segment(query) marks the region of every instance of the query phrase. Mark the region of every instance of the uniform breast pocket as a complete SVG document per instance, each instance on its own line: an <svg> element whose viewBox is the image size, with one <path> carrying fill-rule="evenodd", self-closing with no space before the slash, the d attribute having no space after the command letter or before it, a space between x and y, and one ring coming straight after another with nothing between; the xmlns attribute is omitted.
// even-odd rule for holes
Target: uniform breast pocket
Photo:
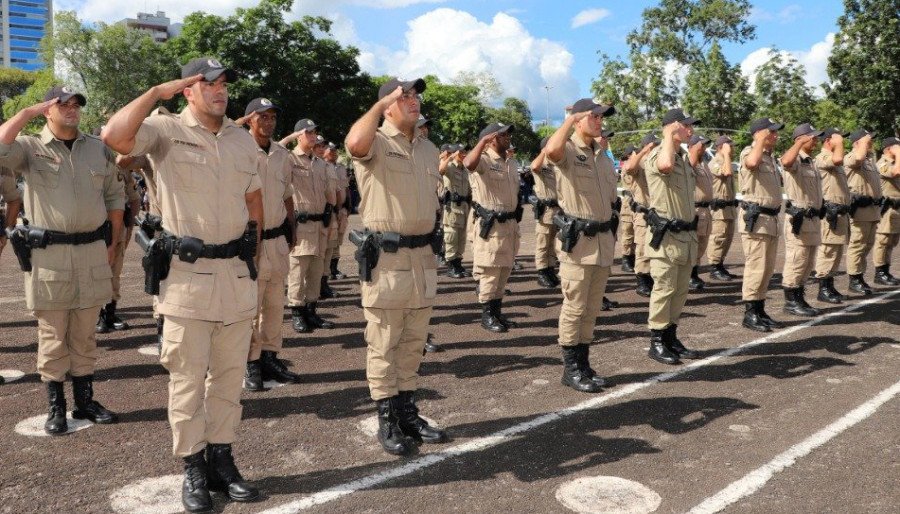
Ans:
<svg viewBox="0 0 900 514"><path fill-rule="evenodd" d="M386 160L386 185L388 190L393 194L412 194L415 190L415 178L409 161L389 156Z"/></svg>
<svg viewBox="0 0 900 514"><path fill-rule="evenodd" d="M208 185L210 178L206 176L205 169L207 162L207 156L198 152L184 150L180 150L172 156L175 167L173 175L173 183L175 188L182 191L201 191L204 187Z"/></svg>
<svg viewBox="0 0 900 514"><path fill-rule="evenodd" d="M109 176L109 172L104 168L91 168L90 172L91 178L92 188L99 191L103 189L105 180Z"/></svg>
<svg viewBox="0 0 900 514"><path fill-rule="evenodd" d="M817 173L814 169L806 169L802 171L801 179L804 190L808 192L813 192L818 190L820 186L820 179Z"/></svg>
<svg viewBox="0 0 900 514"><path fill-rule="evenodd" d="M60 175L59 164L47 161L39 161L34 167L32 171L26 175L25 181L30 185L50 189L55 189L59 186Z"/></svg>
<svg viewBox="0 0 900 514"><path fill-rule="evenodd" d="M575 166L576 184L579 189L583 191L592 191L596 190L599 183L598 177L593 172L590 168Z"/></svg>

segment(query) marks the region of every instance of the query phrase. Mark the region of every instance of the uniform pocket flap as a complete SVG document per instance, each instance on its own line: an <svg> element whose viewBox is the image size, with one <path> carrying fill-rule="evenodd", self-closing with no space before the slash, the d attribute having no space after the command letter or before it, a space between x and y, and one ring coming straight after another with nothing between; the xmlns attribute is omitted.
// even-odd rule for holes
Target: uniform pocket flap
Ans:
<svg viewBox="0 0 900 514"><path fill-rule="evenodd" d="M41 281L71 281L72 277L72 273L71 270L55 270L43 268L38 268L38 279Z"/></svg>

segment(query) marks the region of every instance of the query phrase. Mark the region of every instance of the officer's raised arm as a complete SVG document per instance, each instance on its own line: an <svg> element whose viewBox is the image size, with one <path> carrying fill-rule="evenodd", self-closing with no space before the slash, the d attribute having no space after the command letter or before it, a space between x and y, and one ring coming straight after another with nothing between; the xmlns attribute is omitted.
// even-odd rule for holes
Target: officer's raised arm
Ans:
<svg viewBox="0 0 900 514"><path fill-rule="evenodd" d="M18 169L24 162L25 156L20 147L14 143L16 138L24 127L34 118L47 113L49 108L60 100L57 96L51 99L31 106L21 110L7 121L0 126L0 161L6 166L13 170Z"/></svg>
<svg viewBox="0 0 900 514"><path fill-rule="evenodd" d="M348 151L353 157L360 158L365 157L371 149L380 120L385 110L400 98L404 93L402 86L398 86L391 93L380 99L359 119L353 124L345 139L345 144ZM412 139L412 135L408 136Z"/></svg>
<svg viewBox="0 0 900 514"><path fill-rule="evenodd" d="M549 158L551 162L558 163L562 160L565 155L565 146L574 125L582 119L591 114L591 111L584 111L568 116L561 125L548 140L544 150L545 155Z"/></svg>

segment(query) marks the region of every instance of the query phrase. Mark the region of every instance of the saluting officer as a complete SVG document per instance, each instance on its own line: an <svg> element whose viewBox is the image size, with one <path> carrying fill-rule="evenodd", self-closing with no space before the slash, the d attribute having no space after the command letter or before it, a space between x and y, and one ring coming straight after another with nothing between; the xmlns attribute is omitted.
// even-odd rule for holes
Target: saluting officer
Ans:
<svg viewBox="0 0 900 514"><path fill-rule="evenodd" d="M634 235L635 243L635 259L634 270L637 281L636 293L640 296L649 298L653 287L653 280L650 273L650 260L645 251L647 236L647 224L645 216L649 199L649 194L646 176L642 163L644 159L654 147L658 146L660 141L657 136L651 133L641 139L638 150L630 155L626 162L621 163L622 175L622 182L631 193L630 203L633 214Z"/></svg>
<svg viewBox="0 0 900 514"><path fill-rule="evenodd" d="M378 263L369 269L369 280L361 273L361 295L366 323L365 338L368 346L366 369L371 396L377 405L379 426L378 439L386 452L398 455L409 454L416 442L440 443L448 439L446 432L432 427L419 416L415 398L418 369L421 362L436 293L437 270L431 243L434 238L435 214L440 206L435 193L440 179L438 150L428 139L416 137L415 130L421 102L420 95L426 88L424 80L403 81L392 77L379 90L379 100L351 128L346 138L346 147L354 161L361 196L360 213L366 230L358 254L368 248L366 259L375 256ZM385 121L378 127L382 115Z"/></svg>
<svg viewBox="0 0 900 514"><path fill-rule="evenodd" d="M115 114L103 130L103 141L122 154L148 155L156 173L164 233L162 237L172 242L177 257L172 258L168 274L159 287L159 312L166 317L161 362L170 373L169 421L173 434L173 453L184 460L185 474L182 490L182 503L188 512L203 512L213 509L209 490L224 491L232 501L255 501L260 492L244 480L233 461L232 448L241 415L240 396L253 323L257 310L257 288L253 275L252 256L264 221L261 185L257 170L258 145L248 133L225 116L228 99L227 84L236 80L238 75L212 58L203 57L190 60L181 70L182 79L155 86ZM161 114L145 117L159 100L167 100L179 93L184 94L188 105L178 114Z"/></svg>
<svg viewBox="0 0 900 514"><path fill-rule="evenodd" d="M471 273L462 266L462 261L466 245L466 225L472 201L469 173L463 163L465 152L465 146L460 144L456 145L447 145L446 154L441 159L439 168L442 178L444 197L442 221L445 258L448 267L447 276L453 278L461 278L470 277Z"/></svg>
<svg viewBox="0 0 900 514"><path fill-rule="evenodd" d="M816 260L816 278L819 283L818 301L835 304L843 303L844 297L834 288L834 277L840 266L849 237L849 215L851 198L843 165L845 153L844 138L850 135L837 128L827 128L821 137L823 141L822 148L815 160L815 166L819 173L822 189L825 214L820 223L821 242L818 248Z"/></svg>
<svg viewBox="0 0 900 514"><path fill-rule="evenodd" d="M867 258L875 243L877 226L881 220L880 205L882 196L881 181L872 147L873 134L863 128L850 134L852 149L844 158L844 168L848 177L848 185L851 193L850 224L850 240L847 255L847 271L849 279L849 289L864 295L872 295L872 290L864 279L867 263Z"/></svg>
<svg viewBox="0 0 900 514"><path fill-rule="evenodd" d="M480 132L478 142L464 160L464 165L471 173L470 178L473 183L474 278L479 282L478 299L482 306L481 326L492 332L504 332L517 325L502 314L502 301L507 283L519 248L519 232L518 223L521 218L522 208L519 204L519 178L514 159L506 157L514 127L500 123L491 123Z"/></svg>
<svg viewBox="0 0 900 514"><path fill-rule="evenodd" d="M709 242L711 231L711 215L710 208L713 197L713 178L708 165L704 158L706 148L710 140L702 135L692 135L688 142L688 153L695 178L694 203L698 220L696 233L698 241L697 259L691 271L691 276L689 282L689 290L702 291L706 284L699 276L699 264L706 251Z"/></svg>
<svg viewBox="0 0 900 514"><path fill-rule="evenodd" d="M538 274L537 280L540 286L551 288L560 286L560 281L556 271L558 260L555 247L555 240L558 231L552 220L559 210L555 168L551 163L547 162L545 148L549 137L544 137L540 144L540 152L531 163L530 172L534 178L534 197L529 200L533 203L535 218L535 264Z"/></svg>
<svg viewBox="0 0 900 514"><path fill-rule="evenodd" d="M883 197L880 221L876 229L876 237L873 255L876 274L875 279L876 284L892 286L900 285L900 279L895 278L890 272L891 254L900 241L900 140L896 137L890 137L883 140L882 145L882 155L877 164L878 170L880 175Z"/></svg>
<svg viewBox="0 0 900 514"><path fill-rule="evenodd" d="M722 281L734 280L736 276L727 271L724 262L733 242L735 213L738 203L736 199L732 163L733 140L725 135L717 137L715 144L716 152L709 164L709 169L713 176L713 199L710 206L712 221L710 240L707 257L713 269L710 274L711 279Z"/></svg>
<svg viewBox="0 0 900 514"><path fill-rule="evenodd" d="M654 283L649 305L648 325L650 332L650 348L647 354L654 360L667 364L678 364L682 358L689 359L699 358L699 353L684 346L677 336L677 326L686 301L691 270L696 262L698 247L696 231L698 220L694 204L695 184L694 172L687 154L681 147L682 142L688 141L698 120L685 114L681 109L675 108L666 112L662 121L662 142L644 158L643 165L646 172L649 191L647 220L648 230L645 251L651 262L651 272Z"/></svg>
<svg viewBox="0 0 900 514"><path fill-rule="evenodd" d="M100 308L112 298L111 264L114 260L116 238L121 235L124 200L122 182L118 181L114 155L98 138L81 132L78 128L86 97L65 87L53 87L44 95L44 102L24 109L0 126L0 164L25 177L24 199L28 218L10 234L10 241L24 271L26 304L38 322L38 345L37 368L43 382L47 384L49 412L44 428L48 434L57 435L67 433L66 402L63 386L67 375L71 377L75 404L72 417L102 424L114 423L118 417L93 399L93 380L97 357L95 326ZM39 135L18 135L29 121L41 114L47 119Z"/></svg>
<svg viewBox="0 0 900 514"><path fill-rule="evenodd" d="M346 200L345 191L341 188L336 166L326 158L329 146L333 144L326 141L322 135L318 135L316 144L314 148L314 154L326 164L328 183L330 190L335 202L332 206L331 220L327 230L327 243L323 261L323 273L321 278L320 297L326 299L336 298L338 294L332 290L328 282L330 275L330 263L336 250L340 245L338 222L339 206Z"/></svg>
<svg viewBox="0 0 900 514"><path fill-rule="evenodd" d="M742 289L742 298L745 303L743 326L756 331L767 332L783 326L771 318L765 310L765 303L769 282L774 271L779 236L778 217L782 204L781 184L777 167L772 152L778 137L778 133L785 125L764 117L751 122L750 131L753 141L751 145L743 149L740 155L740 181L742 193L740 230L745 261Z"/></svg>
<svg viewBox="0 0 900 514"><path fill-rule="evenodd" d="M816 248L821 242L821 222L823 202L821 179L811 156L824 132L816 129L809 123L803 123L794 129L793 134L794 144L780 157L784 172L784 190L787 198L784 228L785 246L785 260L782 277L782 286L785 297L784 312L795 315L810 317L817 316L822 312L807 303L805 299L805 285L815 264Z"/></svg>
<svg viewBox="0 0 900 514"><path fill-rule="evenodd" d="M620 224L619 239L622 253L621 268L622 272L634 273L635 257L635 251L636 247L635 243L634 224L634 214L631 208L631 191L624 187L623 181L622 196L622 203L619 214ZM620 152L620 172L621 166L635 151L634 145L629 144Z"/></svg>
<svg viewBox="0 0 900 514"><path fill-rule="evenodd" d="M338 161L338 152L337 147L333 142L329 142L325 150L324 159L334 167L335 174L339 191L339 198L343 198L335 208L335 215L337 219L337 237L338 243L334 248L331 257L330 262L325 264L329 266L329 275L331 279L336 280L347 278L344 274L339 271L338 266L340 255L341 242L344 242L349 223L350 201L350 184L349 175L346 167Z"/></svg>

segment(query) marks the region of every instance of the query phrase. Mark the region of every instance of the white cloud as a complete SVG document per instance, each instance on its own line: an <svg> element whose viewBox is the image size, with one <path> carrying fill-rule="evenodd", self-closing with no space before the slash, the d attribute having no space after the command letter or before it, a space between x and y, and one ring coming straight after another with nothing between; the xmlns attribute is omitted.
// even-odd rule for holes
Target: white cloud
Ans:
<svg viewBox="0 0 900 514"><path fill-rule="evenodd" d="M783 24L791 23L797 19L804 9L799 5L795 4L791 4L781 8L776 14L761 7L752 7L750 13L749 20L753 22L777 22Z"/></svg>
<svg viewBox="0 0 900 514"><path fill-rule="evenodd" d="M449 82L461 72L490 72L504 88L503 96L514 96L526 100L536 118L541 118L547 107L547 93L543 86L550 85L550 114L563 113L563 107L576 99L580 88L572 75L573 55L560 43L536 37L529 33L519 20L506 13L497 13L489 23L481 21L467 12L446 8L439 8L409 21L402 48L392 49L362 45L363 53L359 60L362 68L374 74L389 74L409 78L433 74L444 82Z"/></svg>
<svg viewBox="0 0 900 514"><path fill-rule="evenodd" d="M835 33L828 33L824 40L814 44L807 50L779 50L783 58L792 57L805 67L806 73L805 79L807 84L815 89L815 94L821 96L823 92L820 85L828 82L827 63L832 51ZM741 63L741 71L751 81L751 89L755 82L755 71L768 60L771 48L764 47L751 52Z"/></svg>
<svg viewBox="0 0 900 514"><path fill-rule="evenodd" d="M590 9L582 10L573 17L571 21L571 28L576 28L591 24L610 16L611 12L609 10L601 8Z"/></svg>

